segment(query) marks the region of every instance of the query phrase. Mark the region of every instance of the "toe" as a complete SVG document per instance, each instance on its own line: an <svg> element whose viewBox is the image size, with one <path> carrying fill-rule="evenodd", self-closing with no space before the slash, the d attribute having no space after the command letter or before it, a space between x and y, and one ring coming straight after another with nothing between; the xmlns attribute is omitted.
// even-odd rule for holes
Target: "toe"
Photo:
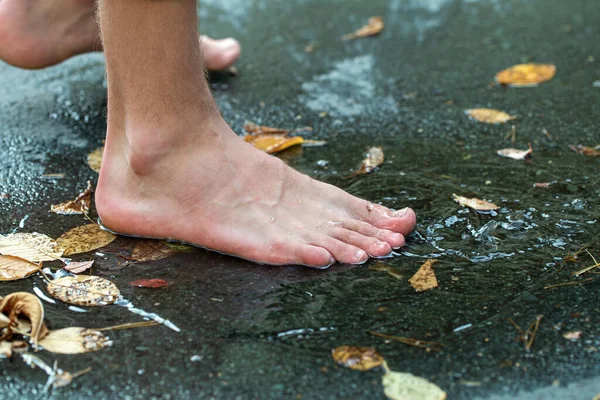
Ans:
<svg viewBox="0 0 600 400"><path fill-rule="evenodd" d="M348 219L343 221L342 228L348 229L369 237L376 238L387 243L394 249L402 247L405 243L404 236L400 233L378 228L366 222L353 219Z"/></svg>
<svg viewBox="0 0 600 400"><path fill-rule="evenodd" d="M309 245L302 245L297 249L296 254L297 264L306 266L311 267L324 269L329 267L336 261L330 252L325 249L321 247Z"/></svg>
<svg viewBox="0 0 600 400"><path fill-rule="evenodd" d="M226 69L235 63L241 54L241 47L238 41L232 38L229 38L216 40L206 36L201 36L204 63L207 69L215 71Z"/></svg>
<svg viewBox="0 0 600 400"><path fill-rule="evenodd" d="M413 231L416 225L416 216L413 210L409 208L405 208L400 210L394 211L386 207L356 198L355 197L349 207L351 211L351 216L358 219L371 224L379 228L389 230L406 236Z"/></svg>
<svg viewBox="0 0 600 400"><path fill-rule="evenodd" d="M386 242L373 237L366 236L354 231L342 228L333 228L330 233L331 236L345 243L350 244L363 250L369 255L375 257L379 257L389 255L392 250L391 246Z"/></svg>

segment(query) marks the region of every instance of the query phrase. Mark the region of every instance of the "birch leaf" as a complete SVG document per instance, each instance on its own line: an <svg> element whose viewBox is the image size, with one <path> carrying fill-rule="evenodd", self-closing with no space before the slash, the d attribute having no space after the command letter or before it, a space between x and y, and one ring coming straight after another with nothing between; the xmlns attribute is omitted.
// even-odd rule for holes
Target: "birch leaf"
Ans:
<svg viewBox="0 0 600 400"><path fill-rule="evenodd" d="M382 365L384 361L383 357L373 348L349 346L341 346L332 350L332 357L338 364L351 369L366 371Z"/></svg>
<svg viewBox="0 0 600 400"><path fill-rule="evenodd" d="M70 327L64 329L49 331L47 335L39 341L39 345L43 347L46 351L59 354L79 354L97 351L112 345L112 341L102 333L98 331L79 327Z"/></svg>
<svg viewBox="0 0 600 400"><path fill-rule="evenodd" d="M83 272L89 269L93 266L94 260L90 260L92 261L74 262L72 261L67 264L63 267L66 270L75 274L78 274Z"/></svg>
<svg viewBox="0 0 600 400"><path fill-rule="evenodd" d="M438 287L438 282L432 267L432 265L438 261L434 259L428 259L419 269L409 280L409 282L416 292L420 292L428 290L433 288Z"/></svg>
<svg viewBox="0 0 600 400"><path fill-rule="evenodd" d="M465 110L465 114L466 114L472 119L476 120L480 122L491 124L504 123L508 121L513 120L517 118L516 116L512 116L505 112L493 109L487 108L477 108L473 109L469 109Z"/></svg>
<svg viewBox="0 0 600 400"><path fill-rule="evenodd" d="M448 396L440 387L424 379L411 374L391 371L387 371L382 380L385 395L390 399L395 400L445 400Z"/></svg>
<svg viewBox="0 0 600 400"><path fill-rule="evenodd" d="M267 135L249 135L244 137L245 141L251 144L256 148L269 154L273 154L284 150L290 147L301 144L305 141L301 136L288 137L284 135L274 134L269 134Z"/></svg>
<svg viewBox="0 0 600 400"><path fill-rule="evenodd" d="M77 227L61 235L57 240L58 247L63 250L63 255L69 255L83 253L98 249L107 245L116 239L116 235L104 230L102 230L98 224L90 224Z"/></svg>
<svg viewBox="0 0 600 400"><path fill-rule="evenodd" d="M54 297L66 303L83 306L102 306L112 304L119 298L120 292L116 285L112 282L106 279L97 276L85 275L77 275L76 277L68 276L50 281L47 287L48 292Z"/></svg>
<svg viewBox="0 0 600 400"><path fill-rule="evenodd" d="M527 63L515 65L496 74L495 81L499 84L514 87L519 87L536 86L540 83L550 80L556 75L556 66L552 64Z"/></svg>
<svg viewBox="0 0 600 400"><path fill-rule="evenodd" d="M502 149L497 151L497 154L502 157L509 158L516 160L529 160L532 158L532 154L533 150L531 144L529 144L529 150L522 150L511 148Z"/></svg>
<svg viewBox="0 0 600 400"><path fill-rule="evenodd" d="M136 261L141 262L151 261L163 259L168 257L176 253L176 250L168 246L165 242L157 240L139 240L136 245L132 253L131 258Z"/></svg>
<svg viewBox="0 0 600 400"><path fill-rule="evenodd" d="M1 299L0 304L0 313L5 314L13 324L18 324L19 319L25 319L30 325L30 329L26 329L29 334L32 342L37 345L38 341L46 335L47 329L44 324L44 309L42 304L38 297L30 293L24 292L16 292L8 295ZM12 323L7 329L11 330Z"/></svg>
<svg viewBox="0 0 600 400"><path fill-rule="evenodd" d="M0 281L9 281L21 279L33 274L39 271L41 267L39 265L18 257L0 255Z"/></svg>
<svg viewBox="0 0 600 400"><path fill-rule="evenodd" d="M50 211L59 214L67 215L86 214L89 212L89 208L91 203L92 186L90 181L87 181L87 186L85 190L81 193L73 200L63 203L56 205L51 205Z"/></svg>
<svg viewBox="0 0 600 400"><path fill-rule="evenodd" d="M47 236L39 233L16 233L2 236L0 234L0 254L13 256L22 258L31 262L50 261L58 259L62 256L62 251L54 240Z"/></svg>
<svg viewBox="0 0 600 400"><path fill-rule="evenodd" d="M452 199L461 205L466 206L475 210L480 211L489 211L498 209L500 207L492 203L482 200L475 198L468 198L463 196L459 196L455 194L452 195Z"/></svg>
<svg viewBox="0 0 600 400"><path fill-rule="evenodd" d="M94 171L98 173L100 173L101 165L103 156L104 148L105 147L100 147L95 150L87 156L87 162L89 167Z"/></svg>
<svg viewBox="0 0 600 400"><path fill-rule="evenodd" d="M374 16L369 19L367 25L364 26L352 33L344 35L342 38L344 40L349 40L371 36L374 36L380 33L384 28L384 22L381 16Z"/></svg>

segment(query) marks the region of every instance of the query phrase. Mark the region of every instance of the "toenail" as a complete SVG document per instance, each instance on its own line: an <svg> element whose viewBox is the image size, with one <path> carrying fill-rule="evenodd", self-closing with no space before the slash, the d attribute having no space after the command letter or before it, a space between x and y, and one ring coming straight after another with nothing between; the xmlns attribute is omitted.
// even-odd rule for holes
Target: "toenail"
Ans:
<svg viewBox="0 0 600 400"><path fill-rule="evenodd" d="M398 239L402 237L402 234L398 233L395 233L395 232L391 234L391 237L394 238Z"/></svg>
<svg viewBox="0 0 600 400"><path fill-rule="evenodd" d="M237 50L237 41L234 39L232 38L222 39L220 46L223 51Z"/></svg>
<svg viewBox="0 0 600 400"><path fill-rule="evenodd" d="M362 250L358 250L355 255L355 256L357 260L362 260L365 256L366 258L366 252Z"/></svg>
<svg viewBox="0 0 600 400"><path fill-rule="evenodd" d="M394 214L395 216L399 217L403 217L407 212L409 208L407 207L400 210L395 211Z"/></svg>

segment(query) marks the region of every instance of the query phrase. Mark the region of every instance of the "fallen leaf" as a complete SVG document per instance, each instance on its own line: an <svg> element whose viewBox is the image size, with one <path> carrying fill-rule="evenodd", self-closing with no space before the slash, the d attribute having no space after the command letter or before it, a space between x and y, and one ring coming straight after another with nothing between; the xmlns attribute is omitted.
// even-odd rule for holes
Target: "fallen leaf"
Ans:
<svg viewBox="0 0 600 400"><path fill-rule="evenodd" d="M496 74L495 79L496 82L501 85L507 85L513 87L517 87L536 86L540 83L550 80L556 75L556 66L552 64L546 64L528 63L515 65Z"/></svg>
<svg viewBox="0 0 600 400"><path fill-rule="evenodd" d="M79 327L69 327L64 329L49 331L47 335L39 341L39 345L43 347L46 351L59 354L79 354L97 351L112 345L112 341L102 333L98 331Z"/></svg>
<svg viewBox="0 0 600 400"><path fill-rule="evenodd" d="M533 150L531 144L529 144L529 150L521 150L512 148L508 148L502 149L497 151L497 154L502 157L510 158L516 160L527 160L525 161L531 160Z"/></svg>
<svg viewBox="0 0 600 400"><path fill-rule="evenodd" d="M168 247L176 251L177 252L193 252L196 248L196 247L189 245L181 243L175 242L170 242L166 241L168 242L162 242Z"/></svg>
<svg viewBox="0 0 600 400"><path fill-rule="evenodd" d="M281 128L271 127L262 125L258 125L254 123L250 122L246 122L243 127L246 133L257 136L264 135L278 134L279 135L286 135L293 132L304 131L312 131L312 127L306 127L298 128L290 130Z"/></svg>
<svg viewBox="0 0 600 400"><path fill-rule="evenodd" d="M432 267L433 264L438 261L434 259L428 259L419 269L408 281L414 289L418 292L426 291L433 288L438 287L438 282Z"/></svg>
<svg viewBox="0 0 600 400"><path fill-rule="evenodd" d="M160 288L168 286L168 282L166 280L155 278L151 279L142 279L129 282L129 285L136 287L147 288Z"/></svg>
<svg viewBox="0 0 600 400"><path fill-rule="evenodd" d="M332 350L332 357L338 364L351 369L366 371L382 365L384 361L383 357L373 348L349 346L341 346Z"/></svg>
<svg viewBox="0 0 600 400"><path fill-rule="evenodd" d="M141 262L151 261L163 259L168 257L176 253L176 250L168 246L165 242L157 240L139 240L136 245L132 253L131 258L136 261Z"/></svg>
<svg viewBox="0 0 600 400"><path fill-rule="evenodd" d="M102 230L98 224L89 224L87 225L77 227L61 235L56 241L59 248L63 250L63 255L70 255L88 252L103 247L107 245L116 239L116 235L104 230Z"/></svg>
<svg viewBox="0 0 600 400"><path fill-rule="evenodd" d="M69 385L72 381L74 379L92 370L90 367L72 374L57 367L56 360L53 367L52 367L46 363L40 358L30 353L25 353L20 355L24 362L32 368L37 367L44 371L48 375L48 379L44 388L43 391L47 391L51 385L54 388L63 387Z"/></svg>
<svg viewBox="0 0 600 400"><path fill-rule="evenodd" d="M91 268L94 262L94 260L90 260L92 261L75 262L71 261L62 268L64 269L75 274L78 274L83 272Z"/></svg>
<svg viewBox="0 0 600 400"><path fill-rule="evenodd" d="M492 124L503 123L517 118L516 116L512 116L504 112L498 110L487 108L476 108L474 109L469 109L465 110L465 114L466 114L471 118L480 122Z"/></svg>
<svg viewBox="0 0 600 400"><path fill-rule="evenodd" d="M534 183L533 187L534 186L536 188L547 188L552 184L548 182L544 182L542 183Z"/></svg>
<svg viewBox="0 0 600 400"><path fill-rule="evenodd" d="M12 356L12 343L7 341L0 341L0 359L5 358L11 358Z"/></svg>
<svg viewBox="0 0 600 400"><path fill-rule="evenodd" d="M258 149L270 154L276 153L284 150L290 147L301 144L305 141L301 136L288 137L280 134L267 134L265 135L249 135L244 137L245 141L249 143Z"/></svg>
<svg viewBox="0 0 600 400"><path fill-rule="evenodd" d="M114 303L120 297L120 292L116 285L108 280L97 276L85 275L77 275L76 277L68 276L53 280L48 283L47 290L53 297L70 304L85 306L101 306Z"/></svg>
<svg viewBox="0 0 600 400"><path fill-rule="evenodd" d="M350 40L363 37L374 36L380 33L384 28L384 22L381 16L375 16L368 19L368 24L359 29L352 33L344 35L342 38L344 40Z"/></svg>
<svg viewBox="0 0 600 400"><path fill-rule="evenodd" d="M482 211L489 211L498 209L500 207L492 203L482 200L475 198L469 198L453 194L452 199L461 205L466 206L475 210Z"/></svg>
<svg viewBox="0 0 600 400"><path fill-rule="evenodd" d="M304 147L321 147L326 145L327 143L327 141L321 140L316 140L304 139L302 145Z"/></svg>
<svg viewBox="0 0 600 400"><path fill-rule="evenodd" d="M53 239L43 234L37 233L16 233L7 235L0 235L0 254L13 256L22 258L31 262L50 261L58 259L62 256L62 251Z"/></svg>
<svg viewBox="0 0 600 400"><path fill-rule="evenodd" d="M0 255L0 281L9 281L21 279L33 274L39 271L41 267L40 265L18 257Z"/></svg>
<svg viewBox="0 0 600 400"><path fill-rule="evenodd" d="M382 382L384 389L384 393L389 399L396 400L445 400L448 396L440 387L430 382L423 378L418 377L409 373L403 373L389 370L383 375Z"/></svg>
<svg viewBox="0 0 600 400"><path fill-rule="evenodd" d="M14 292L1 299L0 304L0 313L5 314L11 322L7 328L10 336L13 330L29 334L31 341L35 344L47 334L47 329L44 324L44 309L42 304L38 297L30 293L24 292ZM24 317L26 324L20 324Z"/></svg>
<svg viewBox="0 0 600 400"><path fill-rule="evenodd" d="M81 193L73 200L63 203L56 205L51 205L50 211L59 214L67 215L84 214L88 214L91 201L92 186L90 181L87 181L87 188Z"/></svg>
<svg viewBox="0 0 600 400"><path fill-rule="evenodd" d="M353 177L358 175L367 174L373 172L377 168L383 164L384 160L384 153L381 147L370 147L365 154L365 158L362 162L361 167L355 172L347 177Z"/></svg>
<svg viewBox="0 0 600 400"><path fill-rule="evenodd" d="M600 151L599 146L595 147L591 147L579 145L575 146L574 145L570 145L569 147L578 154L586 156L600 156Z"/></svg>
<svg viewBox="0 0 600 400"><path fill-rule="evenodd" d="M101 165L103 156L104 148L105 147L100 147L95 150L87 156L87 162L89 167L94 171L98 173L100 173Z"/></svg>
<svg viewBox="0 0 600 400"><path fill-rule="evenodd" d="M386 264L381 262L377 262L369 266L368 269L376 271L382 271L386 272L390 275L398 279L403 279L403 275L395 268Z"/></svg>
<svg viewBox="0 0 600 400"><path fill-rule="evenodd" d="M573 331L571 332L567 332L563 334L563 336L564 338L572 341L576 341L580 339L582 334L582 332L580 331Z"/></svg>

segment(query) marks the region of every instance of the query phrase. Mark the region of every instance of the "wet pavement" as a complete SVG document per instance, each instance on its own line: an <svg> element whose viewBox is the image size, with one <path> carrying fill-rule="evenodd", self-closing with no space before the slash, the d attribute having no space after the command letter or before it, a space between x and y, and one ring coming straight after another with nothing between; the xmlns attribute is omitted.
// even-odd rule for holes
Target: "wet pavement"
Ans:
<svg viewBox="0 0 600 400"><path fill-rule="evenodd" d="M96 259L95 274L111 278L134 305L170 319L182 329L180 334L161 326L112 332L113 348L78 356L39 355L72 372L91 366L93 370L66 388L55 390L50 398L382 399L381 371L358 372L334 365L329 350L341 345L374 346L393 370L413 373L437 383L454 399L591 399L600 392L599 281L593 273L576 279L571 273L593 264L585 255L572 264L562 258L584 246L599 257L599 159L580 156L569 150L568 144L600 145L600 89L592 85L599 78L600 3L582 0L477 1L467 0L276 1L206 0L199 10L205 34L240 37L244 50L237 77L216 73L210 80L224 116L240 134L245 121L289 128L312 125L311 139L328 140L326 147L293 149L279 155L293 167L356 194L394 208L411 206L418 212L419 225L400 255L381 261L396 269L403 279L363 266L335 265L325 272L293 267L265 267L201 250L127 267L117 255L80 255L76 259ZM82 217L49 214L49 205L73 198L96 174L85 165L86 155L102 144L105 126L106 90L102 55L93 53L38 72L21 71L0 63L0 191L9 198L0 198L0 233L39 231L53 237L86 222ZM45 304L47 324L53 329L69 326L100 327L142 320L116 305L77 314L62 304ZM0 399L39 398L46 376L17 359L0 363ZM536 88L510 89L488 86L495 73L511 65L528 61L556 63L558 76ZM483 125L466 119L463 109L490 106L518 116L515 148L534 147L532 164L497 157L495 150L513 146L505 137L511 125ZM426 259L435 257L440 288L417 294L406 281ZM368 176L342 179L359 165L366 146L383 146L387 160L380 170ZM502 207L495 216L476 214L451 202L452 193L489 199ZM371 15L384 15L386 29L377 37L342 43L339 37L363 25ZM442 352L430 352L374 337L368 331L444 343ZM544 315L530 351L526 351L508 317L525 329L539 315ZM126 283L140 278L164 278L171 284L163 290L134 288ZM42 284L40 277L0 285L0 295ZM583 284L544 289L547 285L586 280ZM566 340L564 332L582 331L579 341ZM118 239L112 252L132 245L128 239ZM65 173L63 180L43 177L53 173ZM551 182L549 188L533 188L535 182Z"/></svg>

